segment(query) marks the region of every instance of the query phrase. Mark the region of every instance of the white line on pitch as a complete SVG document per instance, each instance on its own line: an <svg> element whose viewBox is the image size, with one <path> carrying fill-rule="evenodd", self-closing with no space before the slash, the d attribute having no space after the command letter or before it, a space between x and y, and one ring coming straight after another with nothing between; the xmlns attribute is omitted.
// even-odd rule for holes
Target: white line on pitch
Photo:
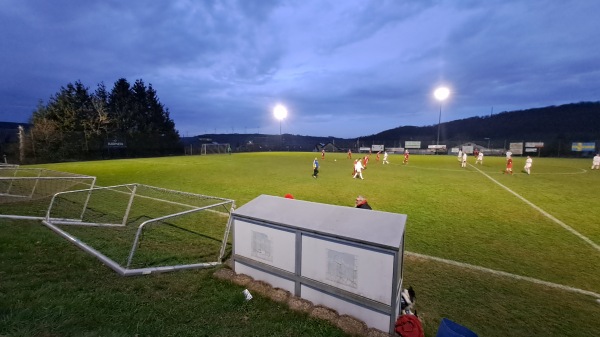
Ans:
<svg viewBox="0 0 600 337"><path fill-rule="evenodd" d="M595 243L591 240L563 222L553 216L534 204L515 192L510 189L493 178L484 172L477 168L471 164L468 164L492 181L520 199L524 202L529 205L536 210L568 231L577 236L581 239L589 244L595 249L600 252L600 246Z"/></svg>
<svg viewBox="0 0 600 337"><path fill-rule="evenodd" d="M451 260L441 258L407 251L404 251L406 255L430 260L460 267L484 272L530 282L550 287L594 297L600 300L600 294L590 291L558 284L537 279L530 277L522 276L492 269L487 268Z"/></svg>

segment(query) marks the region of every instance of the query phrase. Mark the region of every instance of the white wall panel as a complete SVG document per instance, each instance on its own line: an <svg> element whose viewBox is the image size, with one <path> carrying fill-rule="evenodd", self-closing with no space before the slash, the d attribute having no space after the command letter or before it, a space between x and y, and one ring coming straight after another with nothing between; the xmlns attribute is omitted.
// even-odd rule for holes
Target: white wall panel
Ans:
<svg viewBox="0 0 600 337"><path fill-rule="evenodd" d="M391 300L394 264L394 255L346 244L342 244L309 236L303 235L302 240L301 276L309 278L362 296L385 304L390 305Z"/></svg>
<svg viewBox="0 0 600 337"><path fill-rule="evenodd" d="M276 288L280 288L290 292L292 294L294 294L294 289L295 285L294 281L289 280L276 275L270 273L264 272L255 268L247 266L242 263L236 262L234 268L238 274L244 274L250 276L256 280L260 280L269 283L272 287Z"/></svg>
<svg viewBox="0 0 600 337"><path fill-rule="evenodd" d="M360 318L368 327L372 327L384 331L389 331L390 319L390 315L385 314L357 305L351 303L342 299L329 295L328 294L307 286L301 286L301 297L310 301L316 305L321 305L336 310L341 315L349 315L353 317Z"/></svg>
<svg viewBox="0 0 600 337"><path fill-rule="evenodd" d="M295 272L295 233L290 231L281 230L236 219L234 232L235 254L236 254L291 272Z"/></svg>

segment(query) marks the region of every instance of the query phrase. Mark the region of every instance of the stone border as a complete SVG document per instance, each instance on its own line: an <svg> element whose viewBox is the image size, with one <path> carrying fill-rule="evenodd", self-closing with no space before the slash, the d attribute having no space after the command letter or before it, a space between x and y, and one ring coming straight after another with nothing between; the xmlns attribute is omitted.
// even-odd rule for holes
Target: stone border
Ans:
<svg viewBox="0 0 600 337"><path fill-rule="evenodd" d="M274 288L269 284L263 281L258 281L247 275L243 274L236 274L232 269L226 268L220 268L212 274L216 279L225 280L244 287L251 291L271 300L278 303L286 303L291 310L307 313L311 317L327 321L348 334L356 336L369 337L389 337L398 336L397 334L391 335L378 329L368 327L363 321L348 315L339 315L337 311L331 309L320 305L315 305L310 301L294 296L288 291L278 288Z"/></svg>

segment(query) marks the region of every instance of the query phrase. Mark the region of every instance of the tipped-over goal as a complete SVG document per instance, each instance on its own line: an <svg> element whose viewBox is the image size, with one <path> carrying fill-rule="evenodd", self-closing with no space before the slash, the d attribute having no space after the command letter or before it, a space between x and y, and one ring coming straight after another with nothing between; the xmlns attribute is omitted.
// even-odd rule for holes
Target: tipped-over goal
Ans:
<svg viewBox="0 0 600 337"><path fill-rule="evenodd" d="M93 255L121 275L126 276L185 269L205 268L221 264L226 254L229 239L230 215L235 207L234 200L172 190L139 184L127 184L114 186L63 192L55 194L48 208L46 217L42 222L51 229L85 251Z"/></svg>

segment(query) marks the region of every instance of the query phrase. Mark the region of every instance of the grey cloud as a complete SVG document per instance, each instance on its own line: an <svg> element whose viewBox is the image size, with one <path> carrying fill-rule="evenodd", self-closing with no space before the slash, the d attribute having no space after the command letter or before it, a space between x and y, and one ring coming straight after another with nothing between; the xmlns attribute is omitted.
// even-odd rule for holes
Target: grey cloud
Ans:
<svg viewBox="0 0 600 337"><path fill-rule="evenodd" d="M128 1L49 2L32 0L7 0L0 9L0 77L0 120L25 121L40 99L46 100L67 83L80 80L92 90L102 81L109 87L119 78L126 77L131 83L140 78L153 86L183 133L242 130L278 132L278 123L272 119L272 107L277 101L287 104L291 115L283 122L284 132L348 137L374 133L401 125L431 125L436 122L439 105L432 97L433 88L439 84L451 85L452 95L444 105L443 120L488 114L493 105L495 112L598 99L600 27L594 13L600 12L600 3L592 1L551 2L539 0L523 1L488 0L448 1L403 1L239 0L205 1L181 0L164 2Z"/></svg>

